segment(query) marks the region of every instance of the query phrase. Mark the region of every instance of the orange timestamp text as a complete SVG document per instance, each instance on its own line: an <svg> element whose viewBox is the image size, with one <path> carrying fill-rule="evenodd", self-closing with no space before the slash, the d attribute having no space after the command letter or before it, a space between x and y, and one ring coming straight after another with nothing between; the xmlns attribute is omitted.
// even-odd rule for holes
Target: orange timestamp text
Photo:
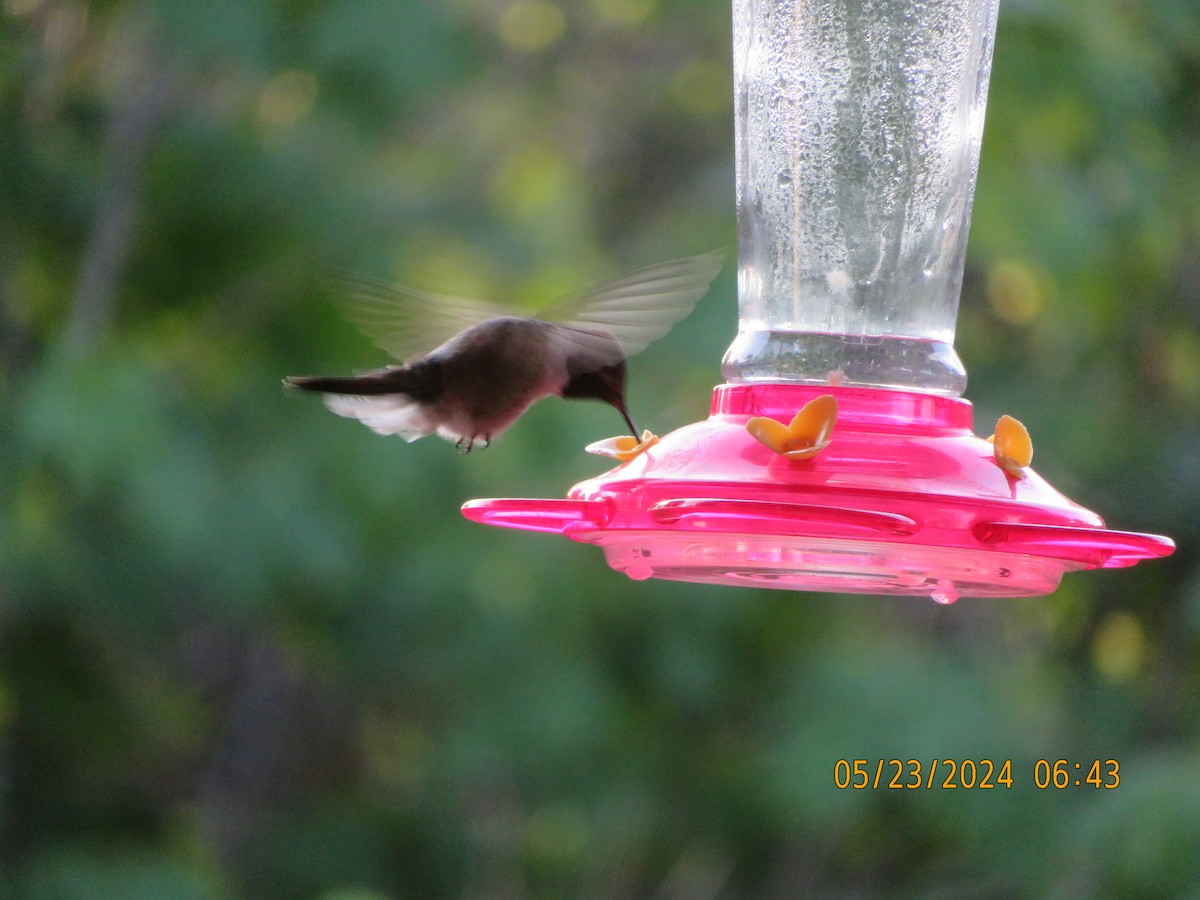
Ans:
<svg viewBox="0 0 1200 900"><path fill-rule="evenodd" d="M964 789L968 790L1011 789L1022 779L1015 774L1012 759L895 759L837 759L834 764L834 786L839 789L936 790ZM1037 759L1031 767L1032 783L1037 790L1061 790L1072 788L1116 789L1120 784L1120 765L1115 759L1072 760L1068 759Z"/></svg>

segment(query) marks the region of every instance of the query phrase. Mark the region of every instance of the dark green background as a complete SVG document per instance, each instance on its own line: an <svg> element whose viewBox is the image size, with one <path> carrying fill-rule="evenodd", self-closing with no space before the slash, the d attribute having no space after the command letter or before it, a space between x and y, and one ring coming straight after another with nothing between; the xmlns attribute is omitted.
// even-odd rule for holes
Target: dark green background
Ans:
<svg viewBox="0 0 1200 900"><path fill-rule="evenodd" d="M0 895L21 898L548 898L1200 896L1200 14L1193 0L1007 0L1003 6L958 336L980 430L1007 412L1031 427L1041 474L1117 528L1172 534L1179 552L1128 571L1071 574L1050 598L956 603L635 583L609 570L593 547L466 523L457 506L475 496L555 496L604 467L582 445L620 431L619 417L600 404L542 403L488 451L462 458L446 442L386 440L279 389L280 376L370 368L384 358L339 318L324 276L343 267L447 291L537 301L627 266L734 243L729 6L723 0L3 0L0 28ZM737 317L731 265L696 314L632 364L631 406L639 421L661 434L703 416ZM836 759L1012 758L1012 790L837 791ZM1119 760L1119 789L1036 790L1034 760Z"/></svg>

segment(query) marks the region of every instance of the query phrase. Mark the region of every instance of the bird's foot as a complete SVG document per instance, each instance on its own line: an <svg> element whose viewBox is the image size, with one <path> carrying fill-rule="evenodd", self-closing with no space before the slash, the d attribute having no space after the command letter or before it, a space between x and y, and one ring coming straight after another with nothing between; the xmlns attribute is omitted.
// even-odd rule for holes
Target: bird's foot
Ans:
<svg viewBox="0 0 1200 900"><path fill-rule="evenodd" d="M491 434L467 437L466 436L460 437L455 445L459 452L465 455L471 452L476 445L477 438L482 437L481 449L487 449L491 443Z"/></svg>

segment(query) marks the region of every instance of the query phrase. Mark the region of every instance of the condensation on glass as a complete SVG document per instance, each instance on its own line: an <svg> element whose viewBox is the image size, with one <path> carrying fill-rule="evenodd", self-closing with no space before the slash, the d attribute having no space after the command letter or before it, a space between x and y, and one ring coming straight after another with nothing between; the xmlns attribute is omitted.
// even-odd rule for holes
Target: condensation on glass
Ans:
<svg viewBox="0 0 1200 900"><path fill-rule="evenodd" d="M916 390L954 396L964 390L967 376L953 346L968 229L984 119L998 0L733 0L739 260L739 334L725 355L721 371L728 382L830 383Z"/></svg>

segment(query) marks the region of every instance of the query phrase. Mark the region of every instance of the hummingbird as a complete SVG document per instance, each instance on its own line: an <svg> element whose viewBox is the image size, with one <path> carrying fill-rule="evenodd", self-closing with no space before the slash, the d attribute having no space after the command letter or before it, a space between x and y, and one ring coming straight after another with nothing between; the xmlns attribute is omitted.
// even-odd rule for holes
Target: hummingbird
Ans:
<svg viewBox="0 0 1200 900"><path fill-rule="evenodd" d="M285 377L285 387L323 394L326 406L338 415L357 419L379 434L397 434L411 442L435 432L466 454L480 441L485 448L542 396L602 400L618 410L634 437L639 435L625 400L626 359L663 335L694 308L722 267L723 253L711 253L673 259L633 269L558 299L533 317L496 303L433 294L356 278L356 290L346 309L348 318L377 345L402 362L354 376Z"/></svg>

